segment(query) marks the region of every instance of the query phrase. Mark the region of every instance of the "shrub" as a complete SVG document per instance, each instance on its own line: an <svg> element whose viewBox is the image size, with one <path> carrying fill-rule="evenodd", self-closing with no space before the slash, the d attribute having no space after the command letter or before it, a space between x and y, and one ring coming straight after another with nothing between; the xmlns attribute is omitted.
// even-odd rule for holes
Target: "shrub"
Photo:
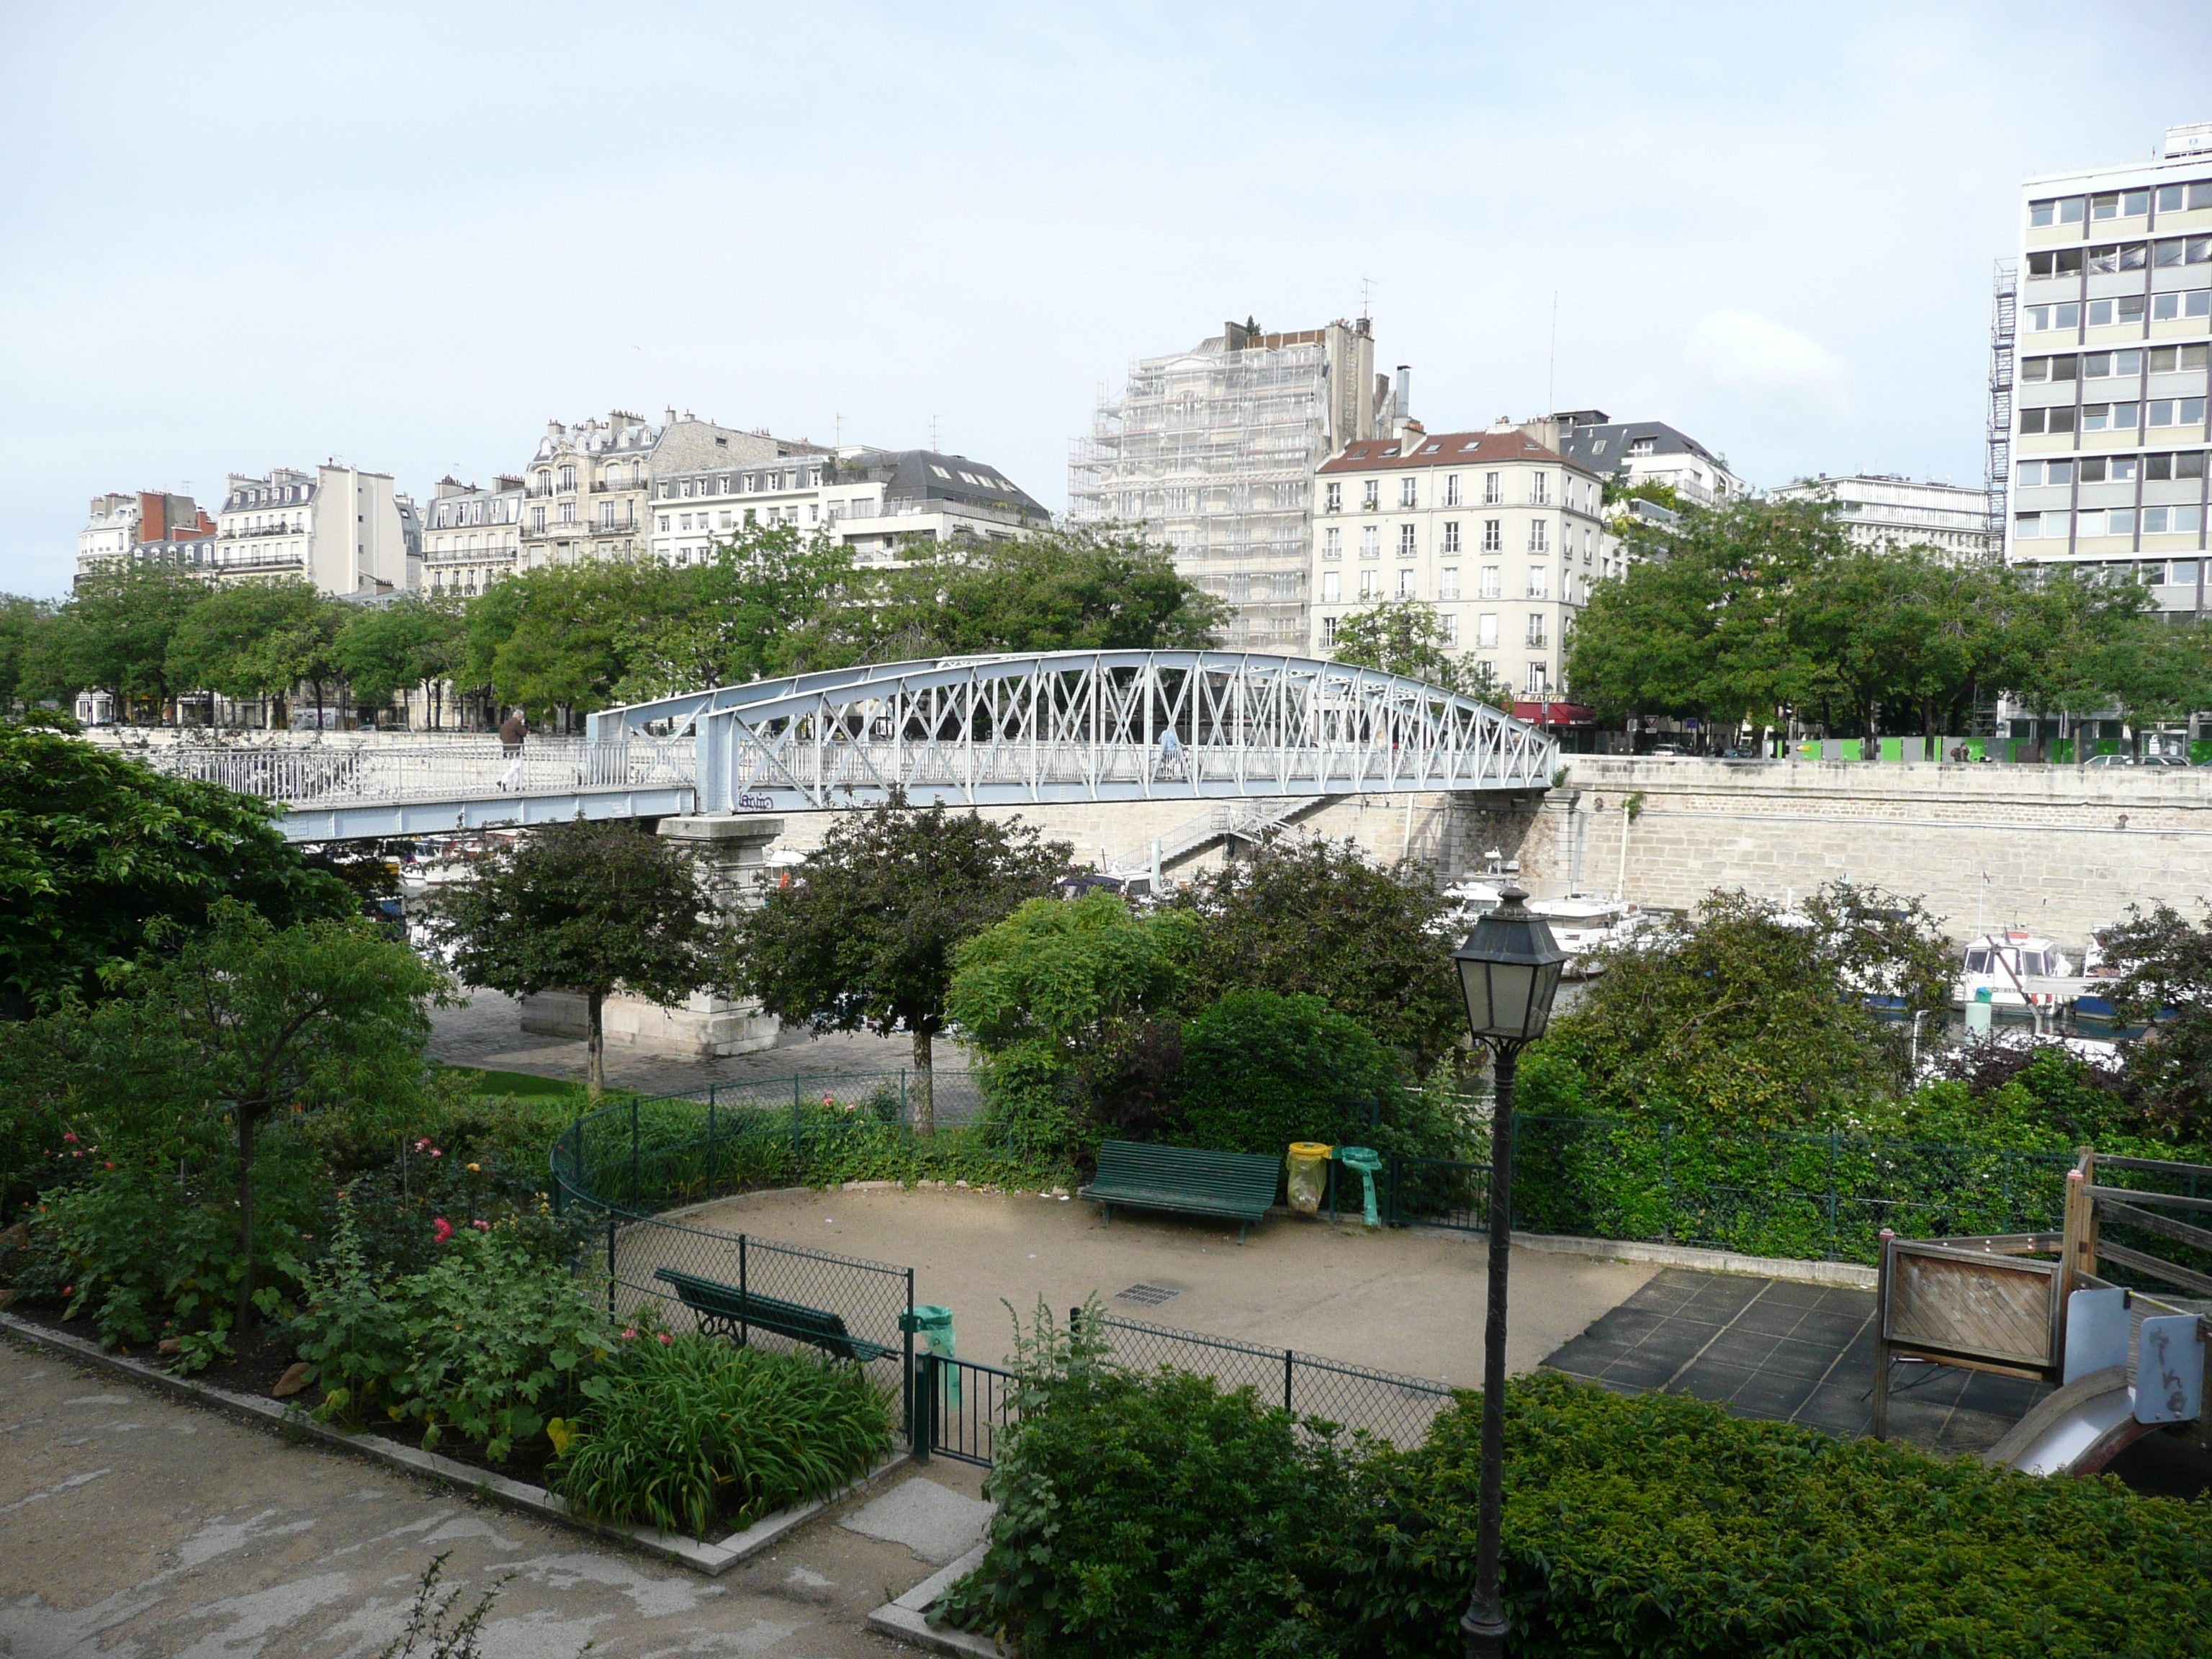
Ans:
<svg viewBox="0 0 2212 1659"><path fill-rule="evenodd" d="M1225 1395L1209 1379L1174 1372L1138 1376L1106 1364L1101 1346L1058 1333L1042 1303L1030 1332L1017 1332L1019 1423L1001 1442L985 1492L999 1504L985 1559L931 1613L952 1624L1010 1635L1024 1655L1235 1656L1329 1651L1301 1572L1349 1495L1346 1462L1328 1437L1304 1435L1289 1413L1261 1404L1249 1389Z"/></svg>
<svg viewBox="0 0 2212 1659"><path fill-rule="evenodd" d="M317 1416L360 1425L377 1408L392 1420L418 1419L427 1450L450 1432L480 1446L495 1464L544 1431L549 1419L574 1412L592 1369L617 1346L604 1306L553 1249L559 1234L533 1231L517 1222L448 1224L440 1260L423 1272L394 1279L381 1274L362 1247L348 1205L343 1206L339 1236L325 1262L304 1271L307 1305L295 1321L302 1356L315 1367L310 1378L325 1389Z"/></svg>
<svg viewBox="0 0 2212 1659"><path fill-rule="evenodd" d="M1518 1655L1665 1659L1744 1655L1981 1659L2202 1653L2212 1641L2212 1517L2199 1505L2135 1495L2110 1478L2045 1480L1783 1425L1734 1419L1720 1407L1674 1395L1620 1396L1541 1373L1514 1383L1509 1405L1504 1581ZM1326 1550L1345 1654L1403 1659L1459 1651L1455 1620L1472 1588L1480 1459L1480 1399L1467 1395L1437 1419L1425 1444L1409 1452L1380 1449L1359 1472L1360 1497Z"/></svg>
<svg viewBox="0 0 2212 1659"><path fill-rule="evenodd" d="M799 1354L733 1347L717 1339L631 1332L618 1364L583 1385L589 1399L554 1472L555 1483L583 1515L612 1522L650 1522L665 1532L685 1531L703 1540L718 1521L734 1530L790 1504L829 1492L860 1475L890 1448L893 1414L890 1391L876 1386L860 1368Z"/></svg>
<svg viewBox="0 0 2212 1659"><path fill-rule="evenodd" d="M1407 1097L1389 1055L1359 1024L1314 996L1249 990L1230 993L1183 1027L1184 1066L1175 1103L1176 1123L1170 1138L1182 1145L1280 1157L1291 1140L1363 1141L1369 1138L1368 1102L1379 1105L1382 1124L1400 1125L1407 1116Z"/></svg>

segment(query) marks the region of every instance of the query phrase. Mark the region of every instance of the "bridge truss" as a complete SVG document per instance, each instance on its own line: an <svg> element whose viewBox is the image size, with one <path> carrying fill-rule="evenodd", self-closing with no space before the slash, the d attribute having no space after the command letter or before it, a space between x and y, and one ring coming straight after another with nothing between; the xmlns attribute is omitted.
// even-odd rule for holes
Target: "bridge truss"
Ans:
<svg viewBox="0 0 2212 1659"><path fill-rule="evenodd" d="M1522 791L1547 787L1557 745L1539 731L1480 702L1404 677L1330 661L1255 653L1188 651L1073 651L868 665L702 691L604 711L590 717L592 743L694 738L698 811L809 811L880 801L896 787L919 804L983 805L1448 791Z"/></svg>

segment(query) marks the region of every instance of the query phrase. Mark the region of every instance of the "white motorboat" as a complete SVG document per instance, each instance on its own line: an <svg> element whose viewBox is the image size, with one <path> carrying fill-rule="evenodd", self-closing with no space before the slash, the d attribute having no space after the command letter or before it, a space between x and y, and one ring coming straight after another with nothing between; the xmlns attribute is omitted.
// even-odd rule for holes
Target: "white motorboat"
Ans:
<svg viewBox="0 0 2212 1659"><path fill-rule="evenodd" d="M1502 903L1502 889L1492 882L1476 879L1464 879L1444 887L1441 896L1449 908L1442 911L1430 925L1431 932L1458 941L1471 932L1478 921Z"/></svg>
<svg viewBox="0 0 2212 1659"><path fill-rule="evenodd" d="M1954 1000L1962 1006L1985 1000L1995 1006L2021 1010L2052 1008L2079 998L2087 983L2087 952L2075 952L2070 958L2056 941L2021 929L1984 933L1969 940L1963 950L1961 974L1954 987Z"/></svg>
<svg viewBox="0 0 2212 1659"><path fill-rule="evenodd" d="M1601 970L1601 965L1591 957L1601 948L1627 942L1657 922L1632 902L1575 894L1565 897L1528 901L1528 909L1549 921L1553 940L1569 958L1562 971L1565 977L1583 977Z"/></svg>

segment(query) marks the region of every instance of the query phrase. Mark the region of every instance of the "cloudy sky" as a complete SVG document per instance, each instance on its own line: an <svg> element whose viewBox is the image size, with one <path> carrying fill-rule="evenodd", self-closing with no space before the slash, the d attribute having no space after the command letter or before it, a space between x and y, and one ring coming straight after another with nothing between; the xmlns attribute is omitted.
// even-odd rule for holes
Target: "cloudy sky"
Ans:
<svg viewBox="0 0 2212 1659"><path fill-rule="evenodd" d="M443 472L483 481L525 460L547 419L669 406L814 441L940 446L992 462L1054 507L1065 504L1066 445L1130 358L1188 347L1233 317L1303 328L1370 306L1382 363L1413 365L1415 410L1432 428L1573 406L1674 422L1759 483L1863 468L1979 482L1991 259L2011 250L2024 175L2149 155L2169 123L2212 118L2212 13L2198 0L2058 5L1237 5L685 4L66 6L0 0L0 133L14 161L0 187L0 386L13 430L0 458L0 590L64 592L88 498L107 489L189 488L212 504L225 474L343 457L423 496Z"/></svg>

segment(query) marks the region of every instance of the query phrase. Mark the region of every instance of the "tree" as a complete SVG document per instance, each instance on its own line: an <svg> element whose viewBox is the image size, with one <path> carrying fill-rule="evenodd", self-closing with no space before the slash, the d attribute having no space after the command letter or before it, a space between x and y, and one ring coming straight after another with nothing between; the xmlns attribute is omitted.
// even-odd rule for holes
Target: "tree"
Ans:
<svg viewBox="0 0 2212 1659"><path fill-rule="evenodd" d="M2131 908L2127 920L2100 935L2109 960L2124 972L2112 998L2121 1018L2152 1024L2151 1031L2128 1049L2124 1076L2140 1111L2166 1132L2185 1141L2212 1142L2212 915L2200 926L2161 902L2147 914Z"/></svg>
<svg viewBox="0 0 2212 1659"><path fill-rule="evenodd" d="M31 684L28 673L36 646L42 631L51 624L51 609L45 601L9 594L0 594L0 714L5 714L18 696L25 695Z"/></svg>
<svg viewBox="0 0 2212 1659"><path fill-rule="evenodd" d="M945 1004L957 945L1006 918L1025 900L1043 896L1072 858L1068 844L1042 842L1034 826L947 813L941 804L917 810L896 792L879 807L840 815L787 887L763 887L763 902L736 921L726 978L781 1019L827 1031L909 1032L919 1085L916 1122L926 1128L933 1122L933 1041L946 1024Z"/></svg>
<svg viewBox="0 0 2212 1659"><path fill-rule="evenodd" d="M332 660L349 684L356 703L366 708L384 708L405 691L441 681L454 667L462 626L456 610L419 594L406 594L391 603L358 606L339 626L332 647Z"/></svg>
<svg viewBox="0 0 2212 1659"><path fill-rule="evenodd" d="M523 997L556 988L580 992L586 1000L587 1088L594 1099L605 1090L603 1003L621 989L663 1004L677 1002L714 982L718 925L709 917L693 858L686 848L620 822L579 820L538 828L476 866L468 878L448 888L434 908L430 925L461 981Z"/></svg>
<svg viewBox="0 0 2212 1659"><path fill-rule="evenodd" d="M1455 1048L1465 1031L1465 1013L1450 954L1456 942L1436 929L1446 904L1425 868L1385 871L1365 860L1354 842L1274 840L1267 842L1253 859L1200 878L1176 899L1196 921L1184 975L1186 1006L1201 1007L1237 989L1316 995L1427 1072Z"/></svg>
<svg viewBox="0 0 2212 1659"><path fill-rule="evenodd" d="M188 614L210 593L207 580L181 568L155 562L131 561L118 568L90 574L39 634L25 672L27 695L66 698L80 691L100 688L116 695L125 719L137 703L152 702L159 711L176 690L167 665L171 638Z"/></svg>
<svg viewBox="0 0 2212 1659"><path fill-rule="evenodd" d="M795 526L749 526L715 547L709 560L668 571L657 582L655 608L629 617L615 633L614 644L623 666L613 694L619 702L638 701L712 685L738 684L852 661L840 622L854 609L853 555L823 532L804 537Z"/></svg>
<svg viewBox="0 0 2212 1659"><path fill-rule="evenodd" d="M1674 921L1603 956L1602 969L1571 1012L1555 1017L1525 1072L1531 1107L1747 1131L1833 1126L1864 1103L1889 1097L1910 1085L1908 1047L1903 1027L1885 1023L1867 1005L1869 996L1894 997L1906 1017L1948 1007L1955 953L1917 903L1840 882L1822 889L1794 915L1739 892L1711 894L1689 921Z"/></svg>
<svg viewBox="0 0 2212 1659"><path fill-rule="evenodd" d="M181 618L169 644L166 672L177 687L208 689L236 700L265 698L281 701L302 681L312 685L319 709L324 703L323 686L337 673L333 647L343 612L304 580L240 582L210 591Z"/></svg>
<svg viewBox="0 0 2212 1659"><path fill-rule="evenodd" d="M15 1019L73 998L93 1002L111 995L155 940L157 921L172 944L207 928L213 906L225 899L240 901L277 926L352 915L356 907L344 884L312 867L272 824L272 806L211 784L167 776L113 751L58 733L0 724L0 1016Z"/></svg>
<svg viewBox="0 0 2212 1659"><path fill-rule="evenodd" d="M1340 620L1330 653L1335 660L1410 677L1495 706L1510 708L1514 695L1485 664L1461 656L1448 640L1443 622L1434 606L1420 600L1383 601L1370 609L1349 614Z"/></svg>
<svg viewBox="0 0 2212 1659"><path fill-rule="evenodd" d="M82 1096L143 1114L149 1101L166 1103L180 1115L211 1109L229 1118L236 1137L240 1243L245 1269L235 1295L237 1328L249 1326L254 1304L254 1169L257 1130L274 1114L345 1103L387 1113L417 1097L423 1078L428 1000L443 993L445 979L410 950L363 919L320 920L281 928L245 904L226 897L213 906L205 931L187 939L173 956L147 963L131 994L93 1011L78 1031L57 1034L76 1050Z"/></svg>

